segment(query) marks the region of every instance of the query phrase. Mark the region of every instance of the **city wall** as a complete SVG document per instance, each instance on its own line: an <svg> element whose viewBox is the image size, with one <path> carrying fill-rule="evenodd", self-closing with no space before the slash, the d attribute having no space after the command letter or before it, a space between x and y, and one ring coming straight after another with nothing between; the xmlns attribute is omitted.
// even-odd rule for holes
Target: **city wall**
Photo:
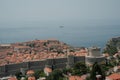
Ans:
<svg viewBox="0 0 120 80"><path fill-rule="evenodd" d="M75 57L77 56L70 56L69 58L69 56L66 58L59 58L49 59L38 61L34 61L26 62L15 64L10 64L2 66L0 66L0 77L11 75L13 75L17 72L20 72L22 70L20 69L30 70L28 69L36 70L40 70L44 69L44 68L46 65L52 67L53 69L64 68L68 65L70 66L77 62L82 61L80 62L85 62L85 57L83 56Z"/></svg>

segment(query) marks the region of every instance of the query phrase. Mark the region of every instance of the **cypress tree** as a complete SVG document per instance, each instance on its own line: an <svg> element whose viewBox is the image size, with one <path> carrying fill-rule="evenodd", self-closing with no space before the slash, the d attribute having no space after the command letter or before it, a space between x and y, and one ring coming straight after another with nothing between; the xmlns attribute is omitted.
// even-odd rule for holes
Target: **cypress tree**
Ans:
<svg viewBox="0 0 120 80"><path fill-rule="evenodd" d="M92 67L92 71L91 72L90 77L92 80L96 80L96 75L101 75L101 76L100 80L105 80L105 75L104 70L103 72L100 66L97 62L95 62Z"/></svg>

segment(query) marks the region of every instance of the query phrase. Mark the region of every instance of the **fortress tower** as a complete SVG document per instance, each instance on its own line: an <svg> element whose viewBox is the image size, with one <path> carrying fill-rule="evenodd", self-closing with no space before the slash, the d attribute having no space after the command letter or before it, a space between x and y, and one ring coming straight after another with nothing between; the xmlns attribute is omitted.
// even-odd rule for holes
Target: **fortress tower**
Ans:
<svg viewBox="0 0 120 80"><path fill-rule="evenodd" d="M87 65L91 65L95 63L96 62L98 62L100 64L104 64L105 62L105 57L101 54L100 50L102 50L98 47L91 47L87 49L88 51L88 53L85 57L86 63Z"/></svg>

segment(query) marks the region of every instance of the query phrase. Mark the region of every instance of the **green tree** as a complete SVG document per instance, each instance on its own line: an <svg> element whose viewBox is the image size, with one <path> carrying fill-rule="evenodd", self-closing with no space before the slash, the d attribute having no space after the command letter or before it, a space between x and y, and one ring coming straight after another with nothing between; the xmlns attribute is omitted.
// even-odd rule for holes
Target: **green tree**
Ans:
<svg viewBox="0 0 120 80"><path fill-rule="evenodd" d="M86 77L86 80L91 80L91 78L90 77Z"/></svg>
<svg viewBox="0 0 120 80"><path fill-rule="evenodd" d="M63 78L62 71L57 69L53 71L46 79L47 80L63 80Z"/></svg>
<svg viewBox="0 0 120 80"><path fill-rule="evenodd" d="M99 66L97 62L95 62L92 67L92 71L91 72L90 77L92 80L96 80L96 75L101 75L101 80L105 80L105 75L104 70L103 72L100 66L100 64Z"/></svg>
<svg viewBox="0 0 120 80"><path fill-rule="evenodd" d="M9 52L8 51L7 55L13 55L13 53Z"/></svg>
<svg viewBox="0 0 120 80"><path fill-rule="evenodd" d="M35 43L31 43L31 44L26 45L30 47L33 48L35 47Z"/></svg>
<svg viewBox="0 0 120 80"><path fill-rule="evenodd" d="M20 80L22 76L22 73L20 72L16 72L15 75L18 80Z"/></svg>
<svg viewBox="0 0 120 80"><path fill-rule="evenodd" d="M82 75L87 73L88 71L88 69L86 65L84 64L86 63L80 62L79 62L75 64L73 68L73 75Z"/></svg>
<svg viewBox="0 0 120 80"><path fill-rule="evenodd" d="M104 50L104 53L110 53L108 54L113 55L118 52L116 47L112 45L106 45L107 48Z"/></svg>
<svg viewBox="0 0 120 80"><path fill-rule="evenodd" d="M64 68L62 71L64 74L71 73L73 72L72 68Z"/></svg>
<svg viewBox="0 0 120 80"><path fill-rule="evenodd" d="M46 76L42 70L38 70L34 72L36 73L34 75L37 80L39 77L45 77Z"/></svg>
<svg viewBox="0 0 120 80"><path fill-rule="evenodd" d="M107 71L111 68L107 65L102 65L102 69L105 71Z"/></svg>

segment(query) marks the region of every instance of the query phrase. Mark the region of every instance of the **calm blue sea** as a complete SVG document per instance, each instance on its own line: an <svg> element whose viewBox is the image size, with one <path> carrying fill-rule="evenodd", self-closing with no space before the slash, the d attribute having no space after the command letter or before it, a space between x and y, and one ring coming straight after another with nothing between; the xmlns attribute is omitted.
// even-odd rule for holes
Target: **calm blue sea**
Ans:
<svg viewBox="0 0 120 80"><path fill-rule="evenodd" d="M57 39L73 46L78 47L84 46L85 47L96 46L100 46L102 48L104 47L107 41L108 40L113 37L117 37L120 36L120 26L118 25L63 25L55 24L39 25L32 25L30 24L26 26L26 24L22 25L5 25L1 25L0 28L0 43L7 43L22 42L31 40L40 39ZM63 27L60 27L61 26Z"/></svg>

